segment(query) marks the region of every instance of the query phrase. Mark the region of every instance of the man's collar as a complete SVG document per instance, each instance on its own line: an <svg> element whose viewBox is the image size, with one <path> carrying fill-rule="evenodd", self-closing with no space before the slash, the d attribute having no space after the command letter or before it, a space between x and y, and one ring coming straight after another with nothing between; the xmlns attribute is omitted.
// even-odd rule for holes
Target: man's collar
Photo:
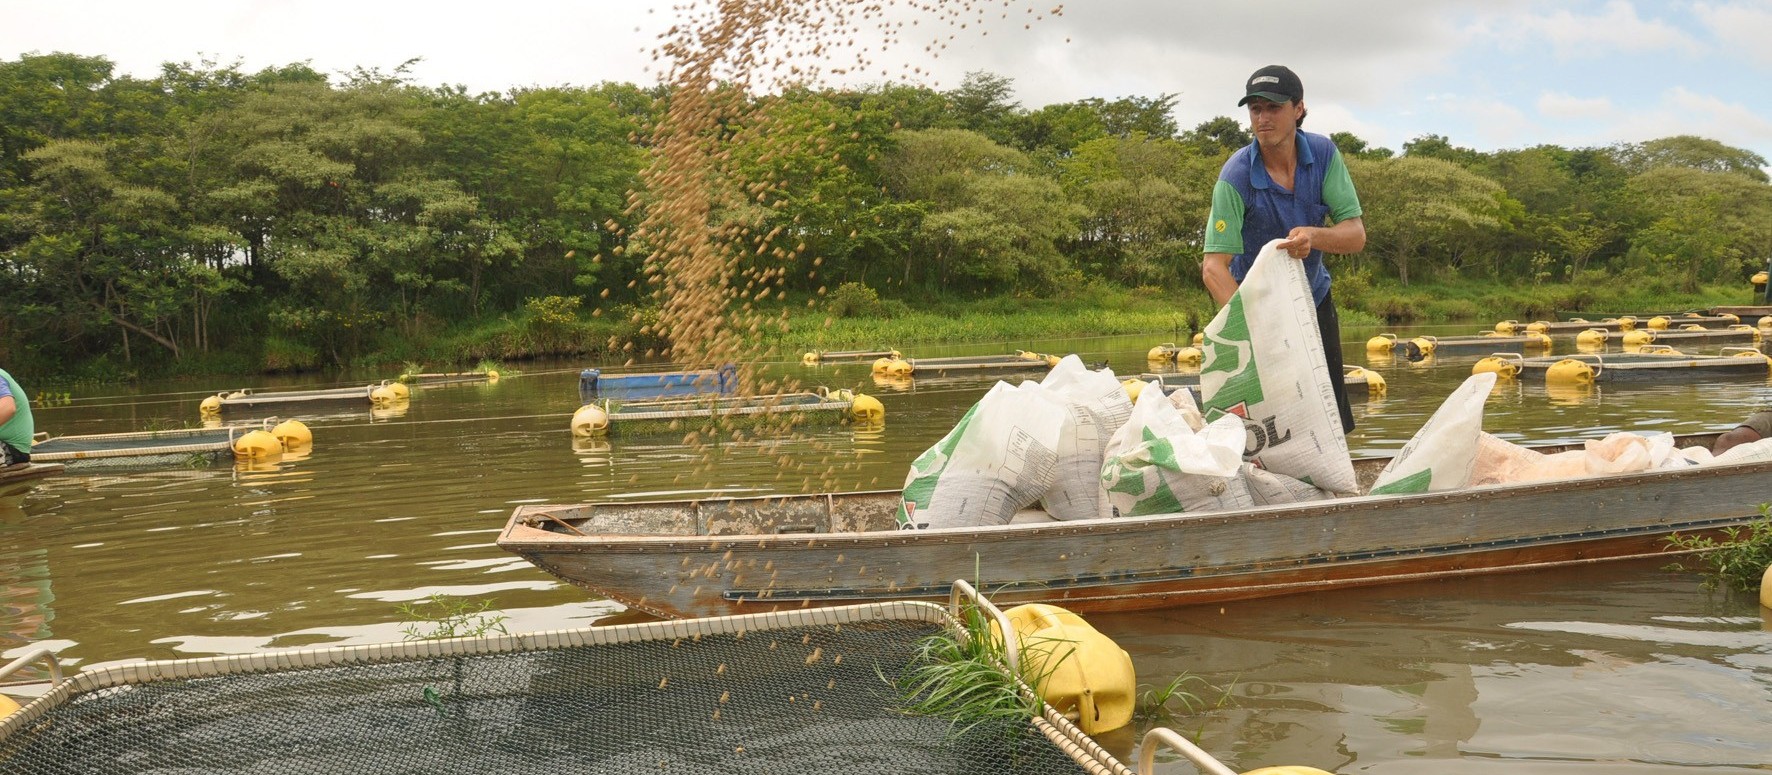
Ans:
<svg viewBox="0 0 1772 775"><path fill-rule="evenodd" d="M1251 145L1254 152L1254 158L1251 167L1251 184L1254 189L1267 189L1272 187L1272 180L1266 170L1262 159L1259 141L1252 141ZM1307 167L1314 164L1314 155L1309 143L1305 140L1303 131L1296 131L1295 136L1295 146L1298 157L1298 163L1300 167Z"/></svg>

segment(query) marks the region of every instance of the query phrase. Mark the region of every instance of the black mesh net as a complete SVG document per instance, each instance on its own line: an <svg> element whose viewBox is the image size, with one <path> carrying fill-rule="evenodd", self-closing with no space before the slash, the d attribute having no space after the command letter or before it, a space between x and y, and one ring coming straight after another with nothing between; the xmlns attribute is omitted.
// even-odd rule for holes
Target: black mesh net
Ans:
<svg viewBox="0 0 1772 775"><path fill-rule="evenodd" d="M409 660L136 684L84 692L0 743L0 771L19 775L173 773L301 773L713 773L1079 773L1085 771L1028 724L980 725L962 734L947 720L903 715L891 681L909 667L916 641L939 630L930 623L889 621L816 626L516 653Z"/></svg>

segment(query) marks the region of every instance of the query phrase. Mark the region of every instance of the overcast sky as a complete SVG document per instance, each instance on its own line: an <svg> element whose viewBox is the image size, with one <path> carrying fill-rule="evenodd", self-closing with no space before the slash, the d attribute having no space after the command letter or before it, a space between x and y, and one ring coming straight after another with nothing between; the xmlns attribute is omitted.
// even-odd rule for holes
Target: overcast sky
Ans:
<svg viewBox="0 0 1772 775"><path fill-rule="evenodd" d="M1356 3L1164 0L1070 0L1059 17L1047 11L1057 0L978 3L990 10L988 23L954 31L932 15L876 63L897 74L922 67L918 82L951 89L967 71L986 70L1012 78L1023 108L1090 97L1178 95L1174 116L1185 130L1217 115L1244 116L1235 106L1244 77L1264 63L1286 63L1302 76L1311 117L1306 127L1325 133L1344 130L1391 149L1430 132L1483 151L1551 143L1580 148L1680 134L1703 135L1772 158L1772 0L1541 2L1518 0L1368 0ZM648 0L537 0L396 2L388 0L148 0L0 0L0 58L59 51L108 57L124 73L151 78L163 61L240 60L247 70L304 61L327 73L363 67L387 71L412 58L423 58L411 72L421 84L462 84L474 92L609 81L654 82L648 53L656 34L674 20L671 3ZM955 36L937 59L922 50L936 30Z"/></svg>

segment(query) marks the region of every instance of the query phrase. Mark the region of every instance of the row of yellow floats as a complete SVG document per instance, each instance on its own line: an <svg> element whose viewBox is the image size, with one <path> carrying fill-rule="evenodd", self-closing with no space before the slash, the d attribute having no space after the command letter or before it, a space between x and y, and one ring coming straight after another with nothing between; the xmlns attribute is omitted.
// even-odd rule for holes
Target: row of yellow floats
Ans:
<svg viewBox="0 0 1772 775"><path fill-rule="evenodd" d="M1203 361L1203 333L1195 333L1192 338L1190 346L1178 346L1173 343L1164 343L1151 348L1147 353L1147 361L1154 363L1167 363L1171 362L1180 364L1197 365Z"/></svg>
<svg viewBox="0 0 1772 775"><path fill-rule="evenodd" d="M274 459L286 453L293 453L308 450L312 446L313 436L310 430L304 423L294 419L284 421L268 430L260 429L250 431L236 438L233 443L233 450L237 459L259 462Z"/></svg>
<svg viewBox="0 0 1772 775"><path fill-rule="evenodd" d="M1575 385L1593 384L1597 373L1592 364L1576 358L1563 358L1551 364L1546 370L1545 379L1548 384ZM1498 355L1481 358L1472 366L1472 374L1494 373L1500 378L1515 378L1521 373L1522 367L1518 360ZM1648 354L1679 356L1683 354L1678 350L1666 345L1649 344L1649 340L1632 340L1628 335L1644 331L1627 332L1626 351ZM1772 357L1755 350L1747 349L1734 353L1731 357L1764 359L1772 369Z"/></svg>
<svg viewBox="0 0 1772 775"><path fill-rule="evenodd" d="M1622 332L1634 331L1640 326L1652 330L1662 330L1669 329L1683 317L1688 318L1706 317L1697 313L1688 313L1679 317L1660 315L1653 316L1644 320L1640 320L1634 316L1622 316L1615 318L1606 318L1598 322L1608 324L1616 324ZM1500 335L1514 335L1530 332L1544 333L1550 330L1552 324L1547 321L1539 321L1523 324L1516 320L1509 319L1496 323L1493 330ZM1730 313L1722 313L1710 317L1722 319L1731 324L1740 324L1740 317ZM1772 331L1772 316L1764 316L1757 323L1759 328Z"/></svg>

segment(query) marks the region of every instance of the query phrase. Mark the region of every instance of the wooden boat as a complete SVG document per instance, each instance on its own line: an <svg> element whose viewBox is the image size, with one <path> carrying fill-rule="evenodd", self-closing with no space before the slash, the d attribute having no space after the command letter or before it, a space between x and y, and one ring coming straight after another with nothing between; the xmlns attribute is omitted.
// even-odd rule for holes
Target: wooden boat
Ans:
<svg viewBox="0 0 1772 775"><path fill-rule="evenodd" d="M1752 348L1724 348L1724 355L1691 355L1662 351L1610 354L1593 353L1526 358L1498 352L1494 357L1512 365L1519 378L1542 381L1619 383L1685 381L1724 378L1766 379L1769 371L1769 359Z"/></svg>
<svg viewBox="0 0 1772 775"><path fill-rule="evenodd" d="M497 544L570 583L656 616L684 617L841 604L887 598L937 599L947 595L954 576L974 578L1004 605L1046 601L1081 612L1135 610L1425 579L1446 578L1669 555L1668 534L1716 531L1756 520L1772 462L1657 470L1570 480L1484 486L1439 493L1355 497L1238 511L915 531L895 530L900 493L888 491L652 502L519 506L499 536ZM1362 459L1354 465L1365 489L1388 459ZM1680 443L1710 446L1715 434L1681 438ZM1540 447L1549 453L1576 446Z"/></svg>
<svg viewBox="0 0 1772 775"><path fill-rule="evenodd" d="M579 388L582 399L588 402L592 397L641 398L655 398L701 394L725 394L733 392L737 386L737 366L726 364L717 369L711 369L607 374L596 368L585 369L580 374Z"/></svg>
<svg viewBox="0 0 1772 775"><path fill-rule="evenodd" d="M34 444L32 461L70 465L77 468L103 466L151 466L186 462L195 458L210 461L233 458L233 440L250 428L231 426L219 428L197 428L106 434L54 436Z"/></svg>

